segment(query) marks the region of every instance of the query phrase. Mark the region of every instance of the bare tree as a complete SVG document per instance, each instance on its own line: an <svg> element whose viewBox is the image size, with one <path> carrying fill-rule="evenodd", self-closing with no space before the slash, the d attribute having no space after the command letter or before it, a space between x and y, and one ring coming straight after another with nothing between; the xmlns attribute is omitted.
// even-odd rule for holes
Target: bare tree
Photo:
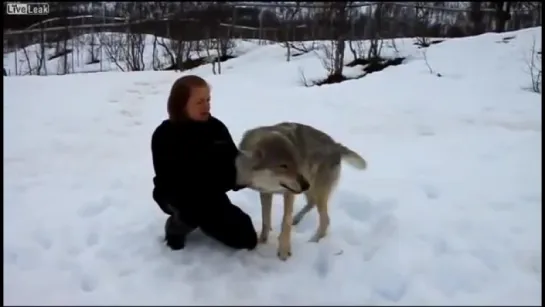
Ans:
<svg viewBox="0 0 545 307"><path fill-rule="evenodd" d="M156 35L153 36L152 49L152 69L155 70L153 71L160 70L160 63L158 51L157 47L158 43L158 36Z"/></svg>
<svg viewBox="0 0 545 307"><path fill-rule="evenodd" d="M380 59L383 45L382 33L382 27L383 9L386 4L382 3L378 3L375 7L373 18L369 18L368 23L366 26L367 37L369 37L369 47L367 57L367 59L376 61Z"/></svg>
<svg viewBox="0 0 545 307"><path fill-rule="evenodd" d="M88 42L84 42L89 46L88 49L88 54L89 56L87 62L86 60L86 64L91 64L98 63L99 61L98 57L100 50L100 45L98 41L97 40L95 30L94 32L94 28L89 35L89 37Z"/></svg>
<svg viewBox="0 0 545 307"><path fill-rule="evenodd" d="M163 53L168 59L171 65L167 65L168 69L183 70L183 63L189 59L191 50L190 43L183 40L178 34L175 39L172 30L172 25L174 20L181 19L184 12L187 7L187 3L181 3L175 7L169 7L169 3L161 3L160 6L162 16L170 16L166 23L166 33L167 38L154 38L154 47L157 43L162 49ZM174 11L170 13L169 9L174 9ZM179 31L175 32L179 34Z"/></svg>
<svg viewBox="0 0 545 307"><path fill-rule="evenodd" d="M164 53L166 54L169 59L171 64L170 67L176 70L183 71L183 63L190 58L191 47L191 43L184 41L180 39L173 39L171 38L166 40L162 38L157 42L163 49Z"/></svg>
<svg viewBox="0 0 545 307"><path fill-rule="evenodd" d="M316 34L318 31L318 23L317 18L315 18L316 13L321 14L321 10L307 8L303 9L299 8L299 12L295 14L293 20L293 25L298 24L297 28L292 28L293 37L289 43L290 53L290 57L295 55L295 50L299 55L309 53L315 51L320 47L316 40ZM295 29L298 29L298 32L303 32L304 30L305 35L298 37L295 36Z"/></svg>
<svg viewBox="0 0 545 307"><path fill-rule="evenodd" d="M143 34L128 33L126 43L127 41L127 47L123 49L125 51L123 55L123 59L128 71L140 71L145 70L144 54L145 46L145 35Z"/></svg>
<svg viewBox="0 0 545 307"><path fill-rule="evenodd" d="M482 2L476 1L470 3L470 20L472 24L472 35L477 35L481 34L485 32L485 26L483 22L484 17L484 13L482 9Z"/></svg>
<svg viewBox="0 0 545 307"><path fill-rule="evenodd" d="M32 74L32 70L33 70L31 62L27 48L29 46L26 46L22 48L25 59L27 66L28 72L26 73L31 74Z"/></svg>
<svg viewBox="0 0 545 307"><path fill-rule="evenodd" d="M259 41L259 45L260 45L264 44L263 39L263 22L265 9L263 8L261 8L260 11L258 18L259 22Z"/></svg>
<svg viewBox="0 0 545 307"><path fill-rule="evenodd" d="M36 50L36 62L37 60L36 70L38 75L47 75L48 73L47 69L46 50L46 32L42 30L44 30L43 26L42 24L42 29L40 37L39 50Z"/></svg>
<svg viewBox="0 0 545 307"><path fill-rule="evenodd" d="M413 27L415 39L415 44L421 47L427 47L431 44L428 36L428 31L430 24L431 14L431 10L426 6L428 2L416 2L416 5L414 9L414 14Z"/></svg>
<svg viewBox="0 0 545 307"><path fill-rule="evenodd" d="M148 8L151 19L158 25L160 21L168 18L168 3L162 2L155 2L150 4L149 4ZM153 38L152 47L152 55L153 59L152 63L152 67L155 71L159 68L157 44L158 44L158 37L157 28L152 31ZM168 23L166 23L166 24L168 28Z"/></svg>
<svg viewBox="0 0 545 307"><path fill-rule="evenodd" d="M145 35L140 33L135 33L131 28L133 20L138 20L145 17L145 3L141 2L127 2L129 3L121 3L127 6L127 12L131 13L126 15L127 21L126 46L122 49L123 51L122 58L128 71L138 71L146 69L143 57L145 46Z"/></svg>
<svg viewBox="0 0 545 307"><path fill-rule="evenodd" d="M281 7L280 12L282 15L282 20L284 25L283 28L283 36L284 40L283 45L286 49L286 59L288 63L291 58L291 50L292 42L294 39L294 22L295 16L299 13L300 9L299 2L297 2L295 7Z"/></svg>
<svg viewBox="0 0 545 307"><path fill-rule="evenodd" d="M363 41L357 38L355 34L356 30L356 21L362 17L361 13L355 9L350 10L351 33L351 38L348 42L349 48L353 56L355 62L356 60L365 58L365 45Z"/></svg>
<svg viewBox="0 0 545 307"><path fill-rule="evenodd" d="M210 51L212 48L213 41L212 40L209 33L210 31L211 30L207 29L207 34L205 35L204 44L204 48L206 52L207 58L208 59L212 59ZM216 61L214 60L212 60L212 71L215 76L217 74L216 69Z"/></svg>
<svg viewBox="0 0 545 307"><path fill-rule="evenodd" d="M17 41L15 44L15 49L13 53L14 55L14 70L15 70L14 74L17 75L19 74L18 64L18 52L19 48L18 47L19 45ZM6 48L8 44L5 44L5 46ZM5 73L5 69L4 67L4 71ZM8 74L3 74L6 75Z"/></svg>
<svg viewBox="0 0 545 307"><path fill-rule="evenodd" d="M328 78L333 82L338 82L343 80L344 56L345 48L347 37L347 19L349 16L349 8L350 2L346 1L341 1L337 2L329 2L325 11L324 16L328 16L332 32L332 38L328 46L324 44L324 51L325 57L321 60L328 73Z"/></svg>
<svg viewBox="0 0 545 307"><path fill-rule="evenodd" d="M68 48L68 41L71 37L70 36L70 23L68 19L70 12L67 6L71 4L65 4L67 5L59 4L57 5L61 11L61 20L65 25L65 29L61 33L61 40L57 41L57 47L54 55L50 59L54 57L61 57L61 61L58 62L59 66L56 73L62 75L70 73L69 69L70 69L68 61L68 54L74 51L69 49Z"/></svg>
<svg viewBox="0 0 545 307"><path fill-rule="evenodd" d="M121 60L123 49L125 42L123 33L102 33L99 37L99 41L109 62L115 64L121 71L125 71L125 68L118 62Z"/></svg>
<svg viewBox="0 0 545 307"><path fill-rule="evenodd" d="M230 58L232 49L234 45L232 38L234 23L236 20L236 10L233 10L231 16L231 24L227 27L222 27L222 18L224 18L227 7L222 4L213 3L206 6L206 17L202 19L205 27L205 47L208 58L212 61L212 69L214 74L221 74L221 62ZM210 50L215 50L216 56L211 58Z"/></svg>
<svg viewBox="0 0 545 307"><path fill-rule="evenodd" d="M496 2L492 2L491 4L495 6L496 11L495 14L495 31L498 32L504 32L505 30L506 24L509 19L511 14L510 14L512 2L510 1L500 1Z"/></svg>
<svg viewBox="0 0 545 307"><path fill-rule="evenodd" d="M225 61L232 57L232 52L235 45L233 40L234 30L237 20L237 11L236 7L233 7L230 25L226 27L221 27L220 20L218 17L218 23L216 45L216 49L217 57L216 57L218 68L218 74L221 74L221 62Z"/></svg>

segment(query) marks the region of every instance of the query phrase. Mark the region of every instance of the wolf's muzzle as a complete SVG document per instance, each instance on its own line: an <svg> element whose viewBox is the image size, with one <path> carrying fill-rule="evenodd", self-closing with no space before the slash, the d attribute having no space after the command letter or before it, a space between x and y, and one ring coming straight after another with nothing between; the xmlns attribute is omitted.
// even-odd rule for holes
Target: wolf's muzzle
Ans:
<svg viewBox="0 0 545 307"><path fill-rule="evenodd" d="M310 187L310 185L308 181L302 175L298 174L297 177L297 181L300 187L302 192L307 191Z"/></svg>

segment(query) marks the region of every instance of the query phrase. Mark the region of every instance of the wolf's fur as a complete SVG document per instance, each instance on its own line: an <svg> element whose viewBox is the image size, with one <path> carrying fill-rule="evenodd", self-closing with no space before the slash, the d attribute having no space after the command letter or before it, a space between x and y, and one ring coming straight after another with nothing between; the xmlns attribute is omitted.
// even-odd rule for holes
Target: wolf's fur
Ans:
<svg viewBox="0 0 545 307"><path fill-rule="evenodd" d="M326 233L329 223L329 219L327 207L329 198L337 183L340 173L340 164L342 159L354 167L363 170L367 165L365 160L355 152L343 145L334 141L329 135L310 126L298 123L290 123L286 122L270 126L258 127L245 132L239 145L240 154L237 159L238 182L260 192L260 196L262 208L262 228L259 238L260 242L266 242L271 228L271 210L273 194L283 194L284 200L284 210L278 249L278 255L280 259L285 260L291 255L291 226L299 223L306 213L316 206L319 214L319 225L316 232L311 241L318 242ZM308 204L293 216L293 206L295 194L305 193Z"/></svg>

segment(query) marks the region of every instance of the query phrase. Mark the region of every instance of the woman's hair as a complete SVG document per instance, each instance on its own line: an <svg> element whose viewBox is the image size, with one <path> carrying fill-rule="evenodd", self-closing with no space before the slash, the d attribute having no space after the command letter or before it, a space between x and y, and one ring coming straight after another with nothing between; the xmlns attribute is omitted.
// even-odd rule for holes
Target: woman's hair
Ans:
<svg viewBox="0 0 545 307"><path fill-rule="evenodd" d="M169 117L169 119L175 122L180 121L187 119L186 112L186 106L188 101L190 97L192 88L197 87L204 87L209 85L203 78L195 75L187 75L180 78L176 80L172 86L168 99L167 106L167 110Z"/></svg>

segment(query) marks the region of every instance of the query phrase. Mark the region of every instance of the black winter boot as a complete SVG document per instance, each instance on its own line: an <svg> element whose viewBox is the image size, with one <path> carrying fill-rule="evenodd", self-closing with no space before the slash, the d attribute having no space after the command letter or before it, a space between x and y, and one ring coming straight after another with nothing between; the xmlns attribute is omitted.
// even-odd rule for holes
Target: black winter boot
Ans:
<svg viewBox="0 0 545 307"><path fill-rule="evenodd" d="M173 250L179 250L185 247L186 236L194 229L189 227L184 223L178 220L174 216L170 216L166 221L165 226L165 237L166 245L170 247Z"/></svg>

